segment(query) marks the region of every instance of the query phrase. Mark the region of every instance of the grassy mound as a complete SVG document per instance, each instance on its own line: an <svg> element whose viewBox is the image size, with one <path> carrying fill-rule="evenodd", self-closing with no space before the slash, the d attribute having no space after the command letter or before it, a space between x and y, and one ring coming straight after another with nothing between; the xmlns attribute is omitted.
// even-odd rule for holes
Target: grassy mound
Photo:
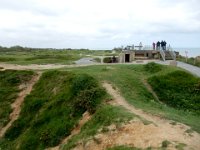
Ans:
<svg viewBox="0 0 200 150"><path fill-rule="evenodd" d="M160 71L161 71L163 66L159 64L154 63L156 62L150 62L152 63L148 63L144 65L144 70L150 73L156 73Z"/></svg>
<svg viewBox="0 0 200 150"><path fill-rule="evenodd" d="M148 81L151 85L161 101L162 101L168 105L173 107L187 111L191 111L195 112L200 113L200 78L195 77L192 75L186 72L182 71L174 71L174 72L164 75L160 75L154 76L148 79Z"/></svg>
<svg viewBox="0 0 200 150"><path fill-rule="evenodd" d="M29 81L34 73L31 71L21 71L8 70L4 71L1 71L0 74L0 128L2 128L7 122L8 124L9 118L9 114L10 114L12 110L10 106L12 102L16 99L17 95L19 92L18 86L22 83Z"/></svg>
<svg viewBox="0 0 200 150"><path fill-rule="evenodd" d="M22 150L35 149L43 149L47 147L55 146L65 137L70 134L71 131L78 122L84 112L87 110L91 113L95 111L97 106L98 106L105 95L105 91L100 87L98 83L94 78L84 74L74 74L69 72L49 71L44 73L37 84L34 87L34 89L29 96L26 97L19 119L15 121L11 128L7 132L4 140L0 145L2 147L6 149L11 149L17 146Z"/></svg>

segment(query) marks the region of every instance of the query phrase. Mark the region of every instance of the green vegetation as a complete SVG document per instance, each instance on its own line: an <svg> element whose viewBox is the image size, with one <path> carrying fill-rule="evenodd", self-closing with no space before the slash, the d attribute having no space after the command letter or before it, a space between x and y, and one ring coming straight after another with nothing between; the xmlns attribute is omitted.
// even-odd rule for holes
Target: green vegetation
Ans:
<svg viewBox="0 0 200 150"><path fill-rule="evenodd" d="M19 85L30 80L32 77L34 73L31 71L21 71L8 70L4 71L1 71L0 74L0 128L1 128L7 124L9 120L9 114L10 114L12 110L11 107L11 103L16 99L17 95L20 91L18 88Z"/></svg>
<svg viewBox="0 0 200 150"><path fill-rule="evenodd" d="M121 107L117 107L109 105L104 105L100 108L99 108L90 121L89 121L81 128L81 132L77 135L73 136L66 145L62 146L64 150L68 150L76 146L77 142L81 139L85 141L83 142L86 142L90 136L94 136L98 131L100 129L104 127L108 126L112 124L116 124L118 125L122 123L130 120L137 116L135 116L127 111L123 108Z"/></svg>
<svg viewBox="0 0 200 150"><path fill-rule="evenodd" d="M110 148L106 149L109 150L140 150L142 149L132 147L128 147L123 145L121 146L117 146Z"/></svg>
<svg viewBox="0 0 200 150"><path fill-rule="evenodd" d="M104 57L103 62L106 63L111 63L112 62L112 58L110 57Z"/></svg>
<svg viewBox="0 0 200 150"><path fill-rule="evenodd" d="M149 63L145 65L144 66L145 71L152 73L157 73L157 72L161 71L162 67L161 65L154 63L156 62L152 62L150 63Z"/></svg>
<svg viewBox="0 0 200 150"><path fill-rule="evenodd" d="M72 63L80 58L81 58L81 56L76 54L76 52L74 52L66 50L61 51L51 50L45 51L40 50L36 51L24 51L18 52L12 51L4 52L0 52L1 56L0 57L0 62L4 62L8 63L25 65L30 64L52 64L72 64Z"/></svg>
<svg viewBox="0 0 200 150"><path fill-rule="evenodd" d="M172 143L167 140L164 140L162 143L162 148L166 148Z"/></svg>
<svg viewBox="0 0 200 150"><path fill-rule="evenodd" d="M174 147L178 150L184 150L184 147L187 146L187 145L183 143L180 143Z"/></svg>
<svg viewBox="0 0 200 150"><path fill-rule="evenodd" d="M94 56L98 56L111 55L112 53L112 51L108 50L98 50L78 49L47 49L49 48L44 49L40 48L41 49L35 48L28 48L24 47L16 46L10 48L2 47L0 45L0 62L10 63L15 64L25 65L32 64L73 64L74 62L75 61L81 58L90 56L90 57Z"/></svg>
<svg viewBox="0 0 200 150"><path fill-rule="evenodd" d="M94 113L98 106L106 95L106 92L99 85L97 81L92 77L88 75L84 74L74 74L66 71L62 72L58 71L49 71L44 73L38 82L34 87L34 90L25 99L19 119L15 121L13 125L9 129L6 133L4 138L0 140L0 145L1 149L13 149L17 147L21 150L36 149L43 149L47 147L55 146L65 137L70 134L71 131L78 122L82 115L87 109L90 113Z"/></svg>
<svg viewBox="0 0 200 150"><path fill-rule="evenodd" d="M152 77L148 80L151 85L158 96L160 100L168 105L182 110L195 112L200 113L200 78L195 77L192 75L184 71L174 71L174 72L163 75L157 75Z"/></svg>

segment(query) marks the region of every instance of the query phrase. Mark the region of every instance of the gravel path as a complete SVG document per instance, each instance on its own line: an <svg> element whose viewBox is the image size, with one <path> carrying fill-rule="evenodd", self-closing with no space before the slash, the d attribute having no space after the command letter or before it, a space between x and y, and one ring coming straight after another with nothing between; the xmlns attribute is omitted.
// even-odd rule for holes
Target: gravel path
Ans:
<svg viewBox="0 0 200 150"><path fill-rule="evenodd" d="M180 67L192 73L193 74L198 75L196 76L200 77L200 67L198 67L188 64L181 62L178 61L178 67Z"/></svg>

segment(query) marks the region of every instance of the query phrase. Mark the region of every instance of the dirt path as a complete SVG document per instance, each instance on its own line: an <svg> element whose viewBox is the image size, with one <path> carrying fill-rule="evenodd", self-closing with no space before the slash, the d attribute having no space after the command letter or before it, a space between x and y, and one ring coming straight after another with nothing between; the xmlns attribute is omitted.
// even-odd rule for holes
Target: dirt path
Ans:
<svg viewBox="0 0 200 150"><path fill-rule="evenodd" d="M96 136L96 143L93 139L84 145L78 145L75 149L79 150L83 150L85 149L90 150L94 149L97 150L101 150L116 145L128 145L140 148L154 147L155 148L161 147L163 141L167 140L171 142L171 148L169 145L168 149L177 149L174 147L180 143L186 144L185 149L189 149L200 150L200 136L197 132L189 133L185 132L191 128L181 123L173 124L173 121L160 118L159 116L155 116L147 113L139 109L137 109L133 106L127 103L127 101L122 97L118 91L113 89L111 84L105 83L102 84L106 89L110 95L112 95L114 100L112 102L113 105L120 105L124 107L131 112L149 121L154 122L148 125L144 125L141 121L134 121L124 125L118 129L112 130L107 133L101 133Z"/></svg>
<svg viewBox="0 0 200 150"><path fill-rule="evenodd" d="M53 69L57 69L67 67L69 68L74 67L88 66L93 65L100 65L98 64L84 64L80 65L80 64L69 65L53 64L40 65L36 64L24 65L10 64L0 63L0 67L4 68L0 70L2 71L6 69L22 70L42 70Z"/></svg>
<svg viewBox="0 0 200 150"><path fill-rule="evenodd" d="M11 106L13 110L13 111L10 115L10 120L8 124L3 128L0 131L0 137L3 137L8 128L11 126L14 121L18 119L21 109L21 106L23 102L25 97L26 97L26 95L30 94L30 93L32 90L33 86L39 79L41 75L41 73L36 73L38 74L34 76L31 80L26 83L21 84L19 87L21 90L21 92L19 93L17 98L14 103L11 104Z"/></svg>
<svg viewBox="0 0 200 150"><path fill-rule="evenodd" d="M63 143L67 143L68 140L73 136L77 134L81 131L81 127L88 121L91 119L91 115L87 112L85 112L82 117L82 118L79 122L77 126L77 127L74 128L69 136L62 140L60 144L58 146L46 149L47 150L59 150L60 145L65 144Z"/></svg>

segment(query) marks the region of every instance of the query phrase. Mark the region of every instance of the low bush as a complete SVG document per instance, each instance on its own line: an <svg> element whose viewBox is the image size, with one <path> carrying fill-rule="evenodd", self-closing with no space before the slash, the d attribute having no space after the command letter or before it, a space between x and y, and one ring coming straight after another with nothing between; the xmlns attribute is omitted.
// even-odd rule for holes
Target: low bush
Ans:
<svg viewBox="0 0 200 150"><path fill-rule="evenodd" d="M112 58L110 57L105 57L103 60L104 63L112 63Z"/></svg>
<svg viewBox="0 0 200 150"><path fill-rule="evenodd" d="M154 63L156 62L150 62L152 63L145 64L144 67L145 71L152 73L156 73L162 70L162 66L159 64Z"/></svg>

